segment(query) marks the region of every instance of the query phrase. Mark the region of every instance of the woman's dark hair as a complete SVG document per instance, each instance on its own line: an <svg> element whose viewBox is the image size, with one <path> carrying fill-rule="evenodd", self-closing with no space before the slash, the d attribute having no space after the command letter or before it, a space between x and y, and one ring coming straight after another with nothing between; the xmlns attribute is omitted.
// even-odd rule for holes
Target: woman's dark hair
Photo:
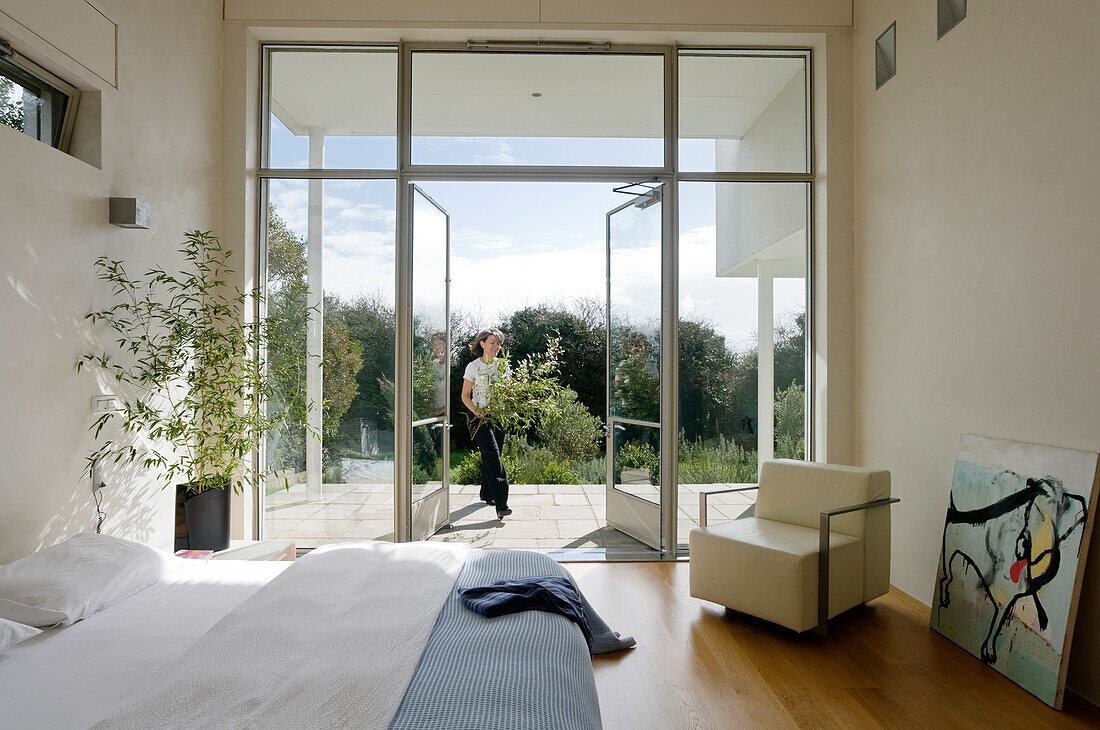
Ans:
<svg viewBox="0 0 1100 730"><path fill-rule="evenodd" d="M469 346L470 351L480 358L484 353L482 343L491 336L496 336L502 345L504 341L504 336L500 329L491 328L481 330L475 337Z"/></svg>

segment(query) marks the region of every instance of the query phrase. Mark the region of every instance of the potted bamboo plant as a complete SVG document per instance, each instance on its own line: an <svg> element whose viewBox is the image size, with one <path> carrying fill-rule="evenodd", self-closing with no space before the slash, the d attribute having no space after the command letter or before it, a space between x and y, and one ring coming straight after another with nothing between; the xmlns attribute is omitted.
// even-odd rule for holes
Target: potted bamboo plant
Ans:
<svg viewBox="0 0 1100 730"><path fill-rule="evenodd" d="M262 321L246 322L245 312L251 298L230 282L235 272L227 265L231 254L211 232L189 231L179 250L187 264L172 274L162 267L154 267L140 277L130 277L121 261L102 256L95 263L98 278L111 286L116 303L85 318L110 330L115 347L82 355L76 367L92 366L110 375L119 385L120 410L100 415L91 426L98 440L107 424L122 419L119 435L106 439L88 456L89 467L98 462L137 464L155 474L162 486L181 485L186 493L185 505L189 548L221 550L229 546L229 490L239 492L260 482L268 473L266 469L254 470L246 461L265 435L282 427L286 412L274 405L272 379L259 355L264 352L266 327Z"/></svg>

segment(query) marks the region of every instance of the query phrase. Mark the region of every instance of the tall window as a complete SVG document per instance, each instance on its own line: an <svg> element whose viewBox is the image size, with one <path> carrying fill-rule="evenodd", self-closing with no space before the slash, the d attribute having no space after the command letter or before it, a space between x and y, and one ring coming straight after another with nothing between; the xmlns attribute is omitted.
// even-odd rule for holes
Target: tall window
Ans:
<svg viewBox="0 0 1100 730"><path fill-rule="evenodd" d="M454 191L457 211L493 205L484 186L518 183L601 186L600 222L575 238L600 264L570 258L574 276L592 276L602 295L593 305L611 375L597 373L576 392L623 421L611 441L631 458L604 470L616 484L630 470L633 497L661 518L647 543L675 549L698 520L698 491L708 485L755 481L760 461L775 457L808 458L810 206L814 178L810 115L809 51L692 49L649 46L618 50L471 49L461 44L412 43L402 46L267 46L264 57L262 180L268 315L281 327L268 359L300 425L268 441L266 459L283 477L269 485L265 519L267 537L312 535L314 540L389 538L415 521L417 486L445 484L447 424L426 423L441 411L436 363L455 319L449 296L475 284L501 302L509 292L479 269L464 282L462 255L450 269L449 206L409 196L416 189ZM551 193L530 204L499 204L493 214L522 228L531 241L580 215ZM748 505L715 500L716 517L734 517ZM549 268L523 273L546 278ZM413 493L412 517L403 507Z"/></svg>
<svg viewBox="0 0 1100 730"><path fill-rule="evenodd" d="M328 169L388 170L388 176L345 179L266 177L265 184L267 315L275 330L266 361L294 423L289 429L268 439L265 452L266 463L277 470L265 490L264 533L268 538L293 537L301 548L341 539L392 539L394 526L394 419L396 152L397 51L391 47L296 47L271 50L267 56L266 141L264 156L267 168L321 171Z"/></svg>
<svg viewBox="0 0 1100 730"><path fill-rule="evenodd" d="M688 530L698 517L698 490L713 484L755 483L759 463L770 458L807 458L807 279L810 237L810 174L808 58L805 53L715 52L684 52L679 59L679 271L679 543L686 543ZM756 497L752 493L716 495L713 519L736 518ZM694 173L709 173L707 181L690 181Z"/></svg>

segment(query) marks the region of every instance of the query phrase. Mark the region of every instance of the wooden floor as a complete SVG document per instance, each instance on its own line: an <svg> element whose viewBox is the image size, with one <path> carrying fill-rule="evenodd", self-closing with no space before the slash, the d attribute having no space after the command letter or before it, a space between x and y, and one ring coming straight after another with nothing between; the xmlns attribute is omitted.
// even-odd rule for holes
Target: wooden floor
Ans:
<svg viewBox="0 0 1100 730"><path fill-rule="evenodd" d="M604 724L609 730L624 729L835 727L996 727L1001 728L1100 727L1100 709L1067 691L1064 711L1057 712L928 628L929 609L898 590L833 620L828 638L799 634L688 596L688 563L567 564L590 601L614 629L637 637L637 648L593 660Z"/></svg>

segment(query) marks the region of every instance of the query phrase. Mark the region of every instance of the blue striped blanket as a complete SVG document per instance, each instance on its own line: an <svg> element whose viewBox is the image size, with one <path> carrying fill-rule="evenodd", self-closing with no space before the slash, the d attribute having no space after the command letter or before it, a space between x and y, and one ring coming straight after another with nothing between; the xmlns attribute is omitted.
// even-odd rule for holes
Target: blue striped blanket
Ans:
<svg viewBox="0 0 1100 730"><path fill-rule="evenodd" d="M632 647L635 640L615 634L590 606L565 569L547 555L519 550L480 550L471 552L441 611L409 685L389 728L396 730L433 730L440 728L491 730L582 730L601 727L599 706L588 645L580 628L564 615L539 611L515 613L490 619L463 607L461 593L464 589L535 576L555 576L567 580L575 589L592 631L592 654Z"/></svg>

